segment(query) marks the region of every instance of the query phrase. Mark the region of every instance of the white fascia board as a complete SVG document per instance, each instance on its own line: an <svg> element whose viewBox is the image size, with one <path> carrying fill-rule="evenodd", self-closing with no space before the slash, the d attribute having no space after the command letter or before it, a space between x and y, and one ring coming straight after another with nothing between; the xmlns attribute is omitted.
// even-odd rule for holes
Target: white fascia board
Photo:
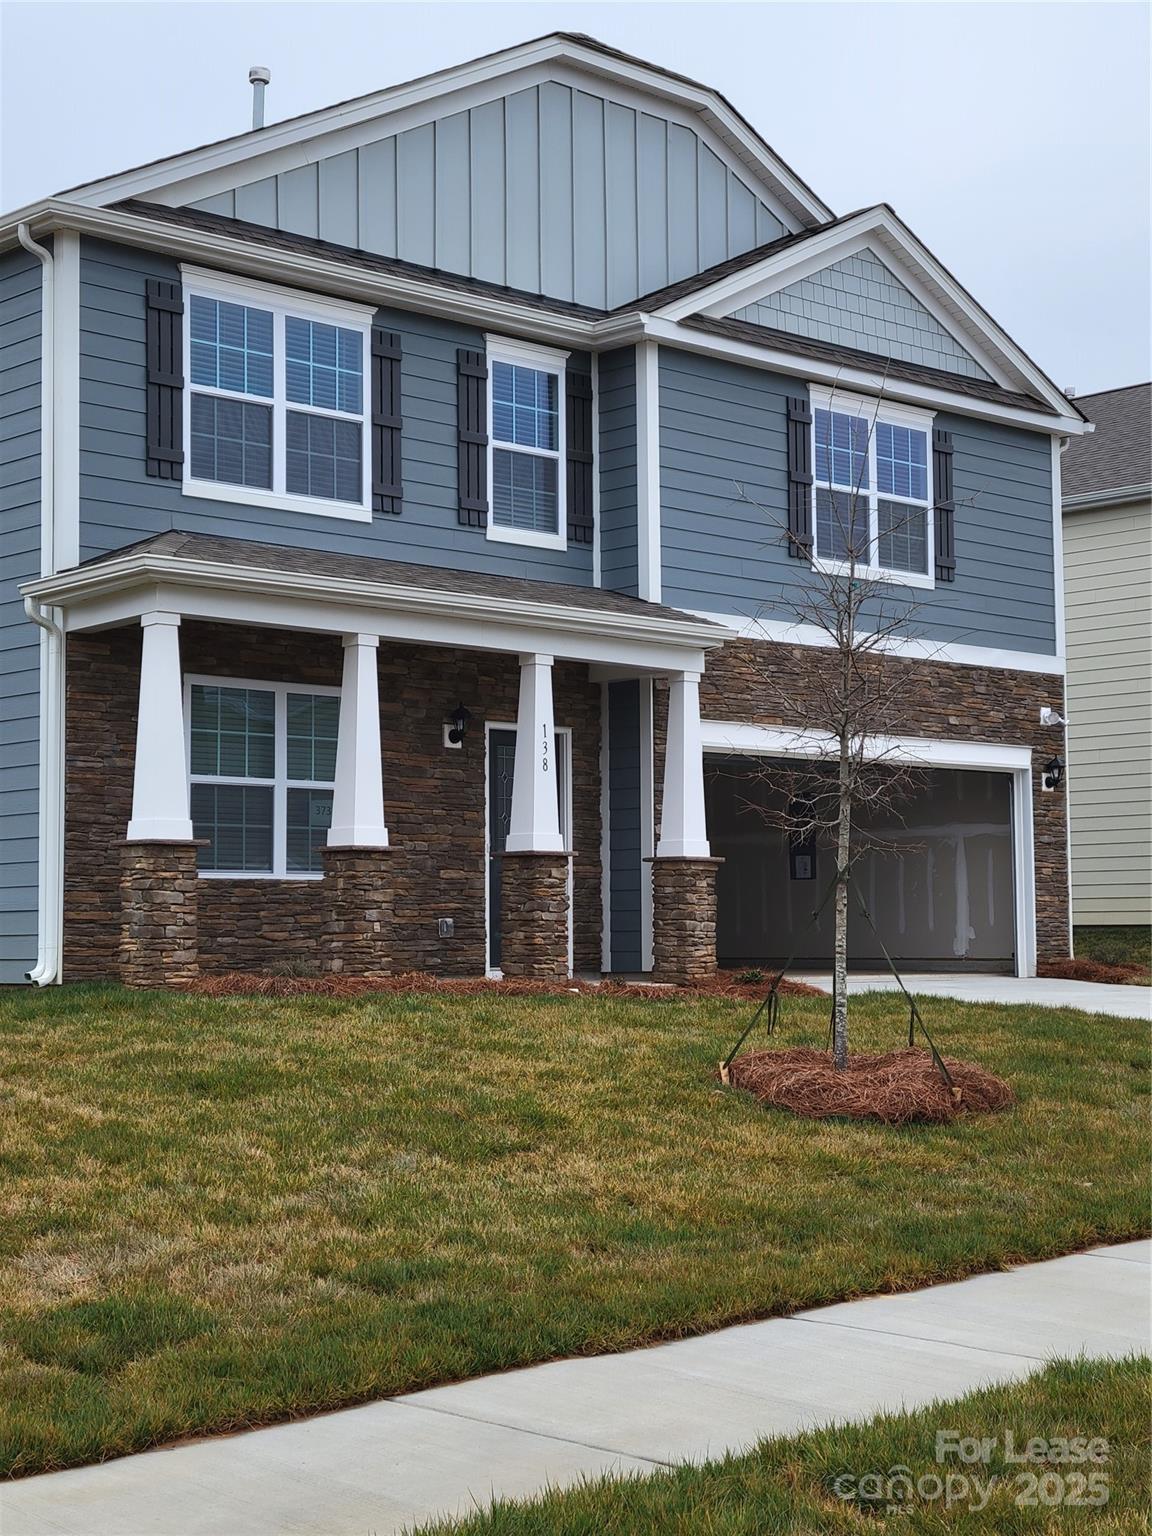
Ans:
<svg viewBox="0 0 1152 1536"><path fill-rule="evenodd" d="M709 287L665 306L658 312L661 318L678 320L699 312L712 317L725 316L857 251L874 239L884 250L876 252L898 279L953 333L958 322L964 335L956 337L972 347L975 356L1003 387L1028 387L1064 415L1069 402L981 306L972 299L903 222L884 205L868 209L826 231L815 230L809 238Z"/></svg>
<svg viewBox="0 0 1152 1536"><path fill-rule="evenodd" d="M187 613L191 601L198 616L230 615L242 622L247 611L255 622L340 633L352 630L443 645L469 645L475 648L558 654L572 659L628 665L642 657L645 668L694 669L688 655L698 657L732 637L730 629L689 618L679 620L369 581L292 573L149 554L144 551L26 584L20 591L38 601L56 603L65 610L69 629L121 622L124 616L156 608Z"/></svg>
<svg viewBox="0 0 1152 1536"><path fill-rule="evenodd" d="M863 738L864 758L929 767L1019 772L1030 769L1032 754L1031 746L973 741L876 735ZM825 759L837 752L837 740L833 733L798 727L768 726L739 722L702 719L701 726L703 749L708 752L728 751L732 753Z"/></svg>
<svg viewBox="0 0 1152 1536"><path fill-rule="evenodd" d="M377 137L403 131L442 114L466 110L500 95L565 75L562 65L571 66L573 84L586 84L590 74L604 81L607 88L638 90L650 108L653 97L667 107L679 107L698 130L707 127L749 172L790 230L825 221L833 214L717 94L705 87L674 79L639 62L613 58L569 39L551 36L380 91L87 184L68 193L70 199L96 207L126 198L150 196L166 203L195 201L237 184L239 168L245 183L352 148Z"/></svg>
<svg viewBox="0 0 1152 1536"><path fill-rule="evenodd" d="M1058 677L1065 675L1066 663L1063 655L1019 651L1003 648L947 642L935 642L915 637L892 635L879 649L892 656L941 664L1026 672ZM831 648L835 643L828 632L817 625L784 619L750 618L699 609L684 610L734 631L736 638L807 647Z"/></svg>
<svg viewBox="0 0 1152 1536"><path fill-rule="evenodd" d="M953 391L941 386L917 383L845 364L825 362L771 347L697 330L663 318L647 316L643 320L643 334L679 349L732 360L778 373L906 403L932 410L940 410L1057 435L1079 435L1092 430L1091 424L1069 416L1053 416Z"/></svg>

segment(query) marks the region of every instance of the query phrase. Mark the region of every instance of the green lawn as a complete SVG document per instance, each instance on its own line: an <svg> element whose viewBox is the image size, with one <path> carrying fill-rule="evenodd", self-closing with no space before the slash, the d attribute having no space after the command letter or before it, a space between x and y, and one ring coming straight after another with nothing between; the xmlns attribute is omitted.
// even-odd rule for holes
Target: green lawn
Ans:
<svg viewBox="0 0 1152 1536"><path fill-rule="evenodd" d="M917 1285L1146 1231L1148 1045L1142 1025L1068 1011L928 1003L925 1020L945 1052L974 1058L1012 1081L1022 1102L1010 1114L930 1129L799 1120L718 1088L712 1073L749 1013L733 1001L403 996L224 1000L79 987L7 993L0 1001L0 1338L0 1466L22 1473L134 1450L193 1432L256 1424L570 1353L607 1351L869 1292ZM858 1048L900 1046L905 1022L891 994L852 1001ZM788 1043L821 1043L826 1000L786 999L783 1018Z"/></svg>
<svg viewBox="0 0 1152 1536"><path fill-rule="evenodd" d="M1152 930L1147 926L1078 926L1073 929L1073 946L1076 957L1090 959L1109 965L1142 967L1146 972L1152 969Z"/></svg>
<svg viewBox="0 0 1152 1536"><path fill-rule="evenodd" d="M1029 1532L1147 1533L1149 1503L1149 1360L1059 1363L1022 1383L980 1391L953 1403L846 1427L769 1440L747 1454L638 1479L597 1481L526 1503L503 1503L463 1522L425 1527L427 1536L727 1536L855 1536L863 1532L1003 1536ZM1051 1442L1078 1437L1107 1440L1099 1462L1018 1464L1005 1459L1036 1437ZM936 1461L936 1433L941 1429L997 1442L988 1462ZM894 1467L908 1474L912 1485L887 1481ZM880 1473L880 1484L867 1482L869 1473ZM1104 1499L1103 1505L1077 1502Z"/></svg>

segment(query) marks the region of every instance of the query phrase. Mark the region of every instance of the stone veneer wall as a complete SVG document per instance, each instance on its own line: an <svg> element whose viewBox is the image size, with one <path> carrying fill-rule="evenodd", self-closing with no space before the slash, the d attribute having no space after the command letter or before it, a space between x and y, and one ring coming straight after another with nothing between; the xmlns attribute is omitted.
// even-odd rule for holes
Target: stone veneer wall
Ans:
<svg viewBox="0 0 1152 1536"><path fill-rule="evenodd" d="M1063 713L1064 693L1060 676L889 657L885 665L901 673L903 710L901 735L1032 746L1037 948L1040 959L1064 958L1070 953L1066 791L1041 792L1042 765L1055 753L1064 753L1064 728L1040 726L1040 708L1046 704ZM755 641L738 641L709 654L701 686L702 718L803 728L810 724L813 711L810 648ZM658 684L654 695L655 775L658 820L668 692ZM775 682L770 695L763 679L770 666ZM780 707L781 696L790 701L786 711Z"/></svg>
<svg viewBox="0 0 1152 1536"><path fill-rule="evenodd" d="M392 968L472 976L484 970L485 865L485 719L506 725L516 719L519 669L515 656L381 643L379 657L385 807L392 845ZM120 936L120 850L130 814L141 631L136 626L68 639L64 980L115 977ZM291 965L322 971L330 915L323 881L216 880L199 880L199 964L203 972ZM571 727L573 748L574 944L576 969L600 969L600 692L578 663L556 663L554 682L557 725ZM338 686L343 662L339 637L189 622L181 630L182 664L187 673ZM444 749L441 724L461 699L474 714L461 750ZM454 918L455 938L438 938L439 917Z"/></svg>

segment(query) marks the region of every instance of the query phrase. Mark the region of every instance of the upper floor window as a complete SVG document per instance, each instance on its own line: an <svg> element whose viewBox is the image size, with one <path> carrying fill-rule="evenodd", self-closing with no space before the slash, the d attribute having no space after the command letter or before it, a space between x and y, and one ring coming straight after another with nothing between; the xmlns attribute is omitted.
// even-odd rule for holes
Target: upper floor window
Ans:
<svg viewBox="0 0 1152 1536"><path fill-rule="evenodd" d="M566 354L488 337L489 392L489 476L491 508L488 524L488 538L563 549L566 544L563 405Z"/></svg>
<svg viewBox="0 0 1152 1536"><path fill-rule="evenodd" d="M197 854L200 872L213 875L300 877L322 874L322 852L331 822L340 701L340 689L194 677L187 682L186 708L188 721L191 813L195 837L204 841Z"/></svg>
<svg viewBox="0 0 1152 1536"><path fill-rule="evenodd" d="M365 408L372 312L366 308L185 268L185 315L189 386L185 391L186 493L364 520L371 517L369 447Z"/></svg>
<svg viewBox="0 0 1152 1536"><path fill-rule="evenodd" d="M932 414L907 407L812 388L815 559L824 569L839 570L853 565L861 574L913 585L933 586L933 563L929 442Z"/></svg>

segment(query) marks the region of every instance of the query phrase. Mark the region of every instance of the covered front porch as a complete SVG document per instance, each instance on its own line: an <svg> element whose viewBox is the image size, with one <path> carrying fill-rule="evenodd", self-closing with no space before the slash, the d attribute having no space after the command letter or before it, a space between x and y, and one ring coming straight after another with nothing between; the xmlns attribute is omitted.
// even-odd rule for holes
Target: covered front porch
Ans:
<svg viewBox="0 0 1152 1536"><path fill-rule="evenodd" d="M58 935L62 979L115 974L133 985L183 985L205 970L287 969L364 976L410 971L554 979L610 965L603 936L612 918L604 800L612 760L604 724L611 681L667 679L670 705L658 839L641 857L640 880L650 884L651 963L672 980L714 966L714 866L706 836L698 689L707 651L727 638L721 628L617 594L171 534L28 589L28 601L56 614L68 656L68 815L59 837ZM52 846L46 847L45 903L52 908Z"/></svg>

